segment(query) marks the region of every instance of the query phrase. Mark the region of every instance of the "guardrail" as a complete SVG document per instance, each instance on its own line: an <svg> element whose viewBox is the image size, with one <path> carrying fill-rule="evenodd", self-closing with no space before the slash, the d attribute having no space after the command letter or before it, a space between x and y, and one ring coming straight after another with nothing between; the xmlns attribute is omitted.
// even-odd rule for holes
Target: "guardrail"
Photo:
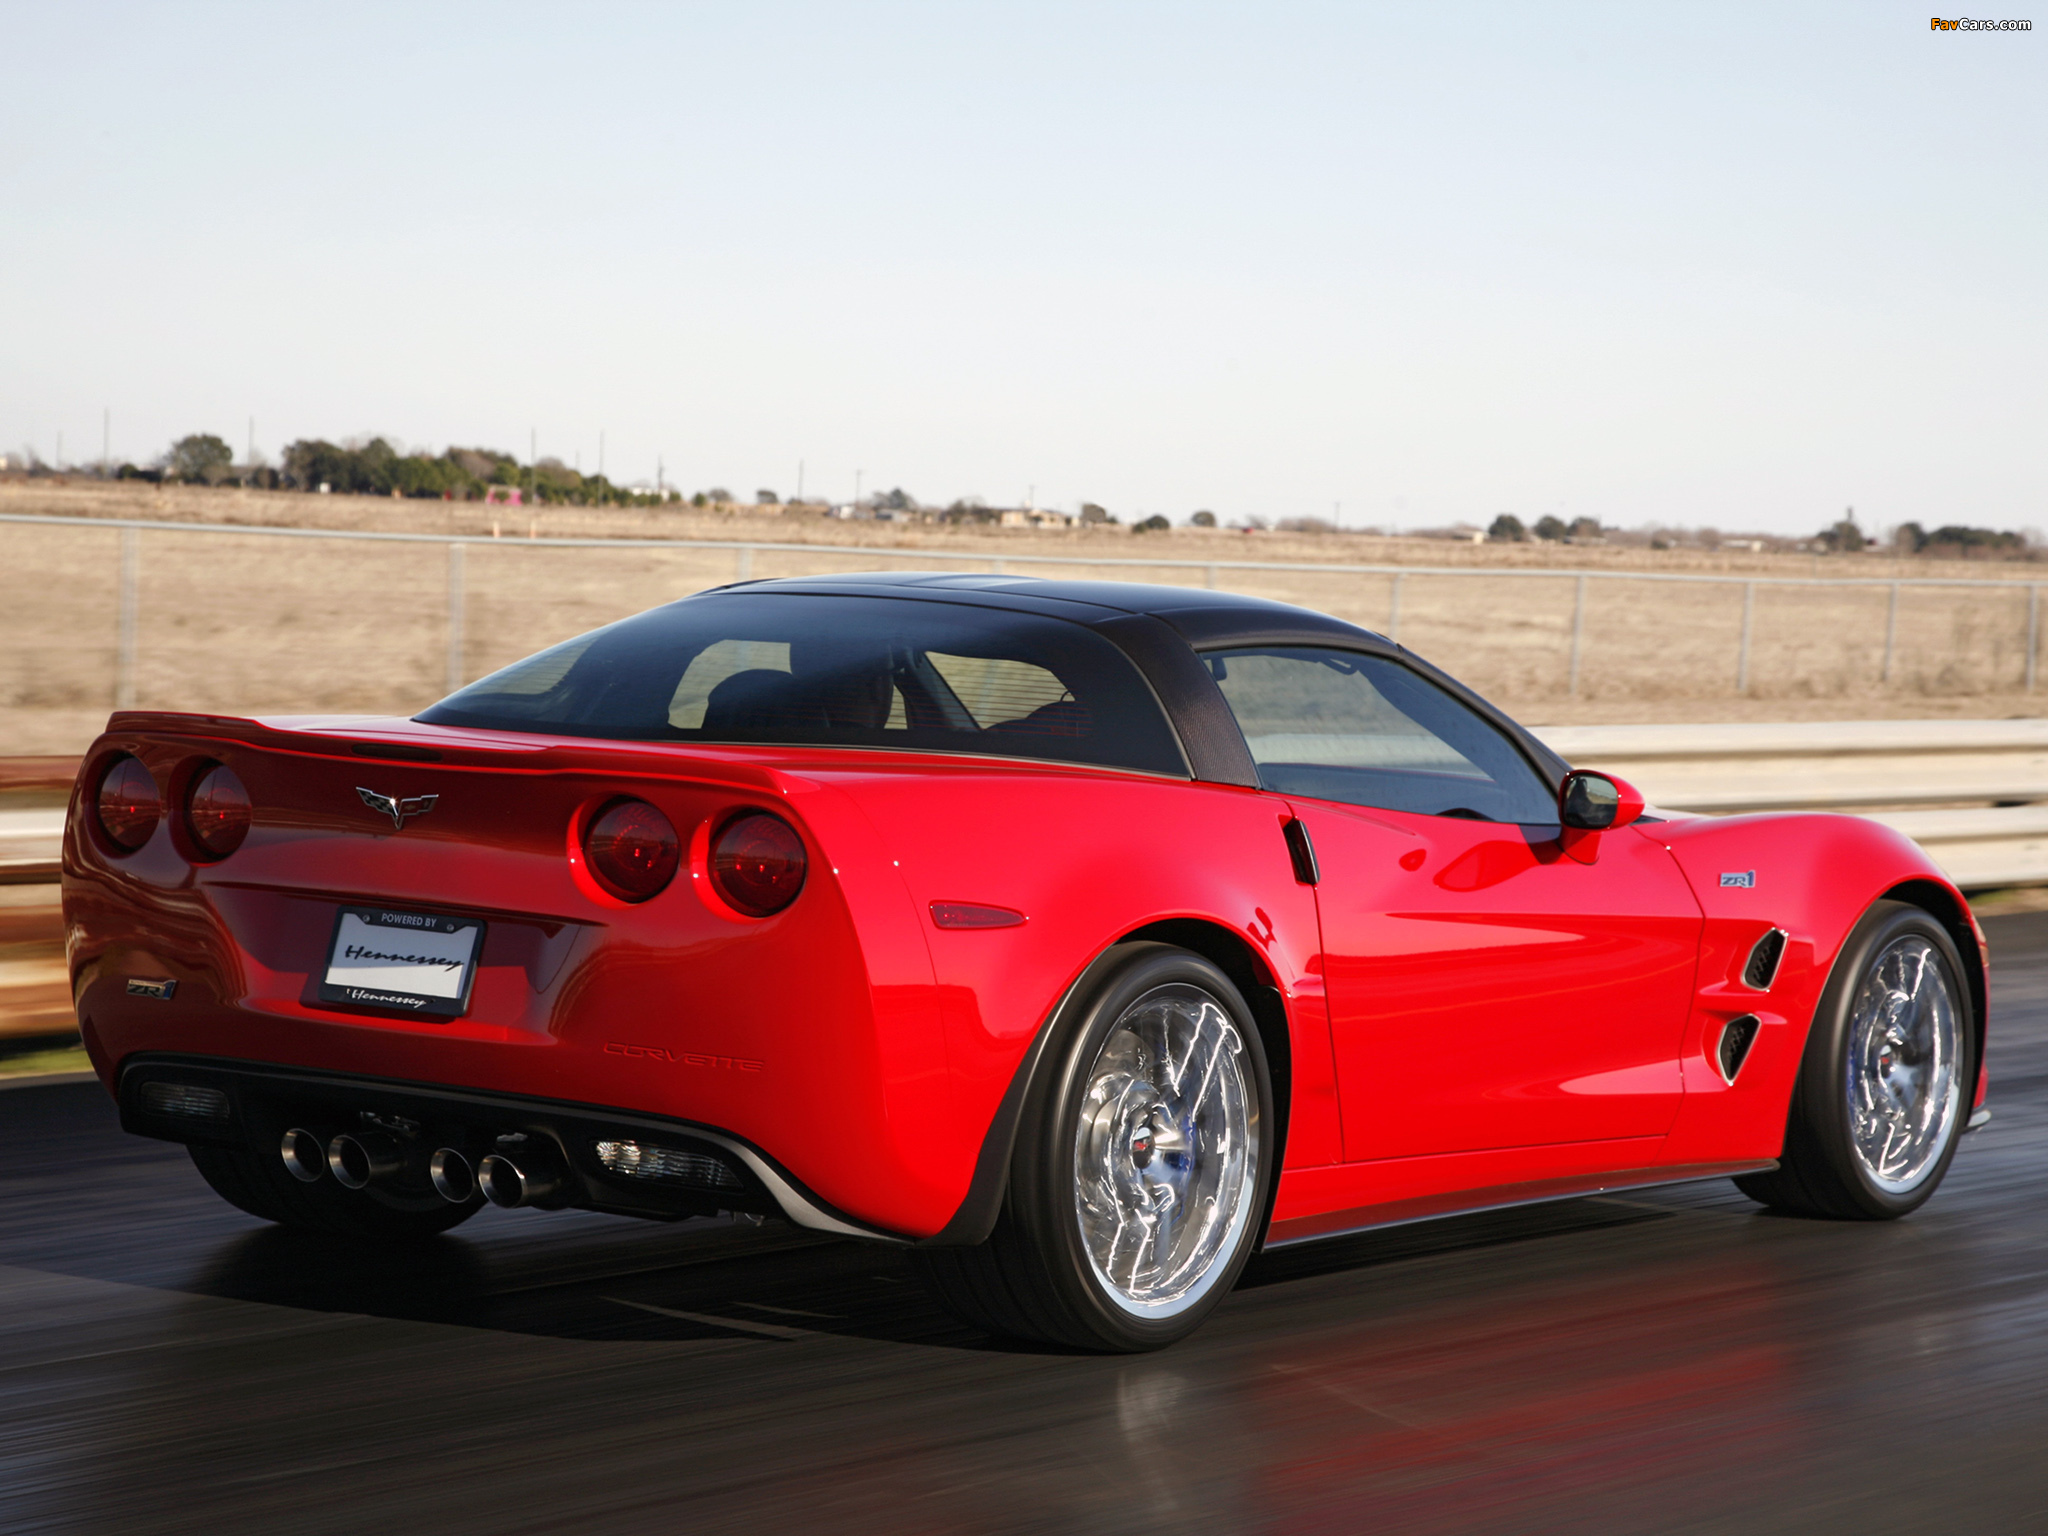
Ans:
<svg viewBox="0 0 2048 1536"><path fill-rule="evenodd" d="M1573 764L1608 769L1636 784L1658 808L1713 814L1800 809L1851 811L1892 827L1916 841L1965 890L2048 883L2048 720L1924 720L1774 724L1547 727L1536 734Z"/></svg>
<svg viewBox="0 0 2048 1536"><path fill-rule="evenodd" d="M1536 733L1573 763L1611 770L1632 781L1660 809L1712 813L1799 809L1850 811L1883 823L1916 840L1965 891L2048 882L2048 720L1896 721L1782 724L1546 727ZM66 791L78 768L76 758L0 759L0 1037L41 1035L71 1027L54 886Z"/></svg>
<svg viewBox="0 0 2048 1536"><path fill-rule="evenodd" d="M1854 812L1892 827L1921 844L1965 890L2048 882L2048 720L1934 721L1924 720L1772 724L1537 727L1536 734L1572 763L1611 770L1634 783L1659 809L1713 814L1804 809ZM65 798L77 759L0 759L0 884L54 880Z"/></svg>

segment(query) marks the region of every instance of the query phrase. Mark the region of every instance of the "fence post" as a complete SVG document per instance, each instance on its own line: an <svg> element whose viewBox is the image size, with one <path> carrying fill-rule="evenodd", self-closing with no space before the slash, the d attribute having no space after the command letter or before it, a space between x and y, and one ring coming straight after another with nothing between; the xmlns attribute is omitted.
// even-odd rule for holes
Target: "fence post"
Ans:
<svg viewBox="0 0 2048 1536"><path fill-rule="evenodd" d="M2031 693L2035 690L2037 669L2039 618L2039 598L2040 588L2036 585L2029 585L2028 636L2025 676L2025 690Z"/></svg>
<svg viewBox="0 0 2048 1536"><path fill-rule="evenodd" d="M736 580L743 582L752 579L754 549L750 546L742 546L737 553Z"/></svg>
<svg viewBox="0 0 2048 1536"><path fill-rule="evenodd" d="M1587 589L1587 577L1583 574L1577 577L1572 629L1569 670L1569 695L1575 698L1579 695L1583 628Z"/></svg>
<svg viewBox="0 0 2048 1536"><path fill-rule="evenodd" d="M1388 639L1398 646L1401 626L1401 601L1405 573L1396 572L1391 580L1390 613L1388 632Z"/></svg>
<svg viewBox="0 0 2048 1536"><path fill-rule="evenodd" d="M1900 596L1900 585L1896 581L1891 583L1881 681L1890 683L1893 673L1897 624Z"/></svg>
<svg viewBox="0 0 2048 1536"><path fill-rule="evenodd" d="M118 628L115 709L130 710L136 708L139 599L139 529L123 528L121 535L118 599Z"/></svg>
<svg viewBox="0 0 2048 1536"><path fill-rule="evenodd" d="M1214 564L1210 564L1205 567L1205 584L1208 589L1215 590L1217 586L1217 569Z"/></svg>
<svg viewBox="0 0 2048 1536"><path fill-rule="evenodd" d="M1736 686L1737 695L1746 695L1748 691L1755 587L1755 582L1745 582L1743 590L1743 607Z"/></svg>
<svg viewBox="0 0 2048 1536"><path fill-rule="evenodd" d="M465 681L465 548L464 544L451 542L448 547L447 638L446 681L447 692L453 693L461 688Z"/></svg>

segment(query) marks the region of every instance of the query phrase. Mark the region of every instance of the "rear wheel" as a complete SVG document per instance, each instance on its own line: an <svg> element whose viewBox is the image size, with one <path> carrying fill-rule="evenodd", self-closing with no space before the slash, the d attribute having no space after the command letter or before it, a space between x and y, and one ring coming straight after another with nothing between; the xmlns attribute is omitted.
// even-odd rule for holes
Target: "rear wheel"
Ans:
<svg viewBox="0 0 2048 1536"><path fill-rule="evenodd" d="M1816 1012L1790 1113L1780 1168L1735 1180L1742 1192L1772 1207L1806 1214L1848 1219L1889 1220L1913 1211L1933 1194L1954 1156L1976 1081L1976 1028L1961 961L1951 937L1926 910L1903 903L1881 900L1863 917L1845 945Z"/></svg>
<svg viewBox="0 0 2048 1536"><path fill-rule="evenodd" d="M1004 1207L989 1241L973 1249L914 1249L911 1262L936 1298L961 1318L988 1331L1100 1350L1133 1351L1162 1347L1192 1332L1234 1284L1253 1247L1273 1172L1271 1085L1260 1038L1241 995L1223 972L1200 956L1162 944L1133 944L1093 983L1063 1029L1046 1081L1027 1104L1013 1157Z"/></svg>
<svg viewBox="0 0 2048 1536"><path fill-rule="evenodd" d="M330 1177L309 1184L293 1177L276 1154L262 1155L247 1148L194 1144L187 1149L197 1169L216 1193L248 1214L292 1228L374 1241L406 1241L439 1234L465 1221L481 1207L481 1199L455 1205L437 1196L400 1196L374 1188L348 1191Z"/></svg>

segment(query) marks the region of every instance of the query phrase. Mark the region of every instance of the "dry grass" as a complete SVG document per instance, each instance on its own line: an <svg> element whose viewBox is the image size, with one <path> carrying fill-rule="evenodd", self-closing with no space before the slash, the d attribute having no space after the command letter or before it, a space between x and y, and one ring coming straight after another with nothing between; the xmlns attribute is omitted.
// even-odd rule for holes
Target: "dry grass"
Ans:
<svg viewBox="0 0 2048 1536"><path fill-rule="evenodd" d="M1359 536L1247 536L1187 529L1135 537L1123 529L965 531L689 509L520 511L451 504L120 485L0 483L0 511L453 534L505 533L507 539L466 553L464 675L473 678L563 637L742 574L742 557L730 549L562 549L526 543L523 536L753 540L857 547L861 554L764 550L750 559L753 577L901 567L979 569L1022 555L1058 557L1060 564L1011 567L1036 574L1203 584L1204 570L1103 568L1103 558L1457 566L1459 575L1408 575L1401 580L1399 638L1533 723L2017 715L2041 712L2024 691L2027 594L1993 587L1904 588L1892 680L1882 679L1887 590L1847 585L1757 589L1748 696L1735 693L1741 588L1617 579L1589 583L1579 694L1567 692L1575 581L1535 573L1579 567L1632 575L2023 578L2033 568L1594 547L1482 546ZM145 532L141 537L138 704L232 712L410 712L442 693L447 672L448 551L442 547ZM113 701L117 533L0 524L8 599L0 614L0 754L77 752L92 738ZM1395 579L1387 574L1218 569L1216 586L1319 608L1380 630L1390 628ZM909 549L957 551L958 560L903 559Z"/></svg>

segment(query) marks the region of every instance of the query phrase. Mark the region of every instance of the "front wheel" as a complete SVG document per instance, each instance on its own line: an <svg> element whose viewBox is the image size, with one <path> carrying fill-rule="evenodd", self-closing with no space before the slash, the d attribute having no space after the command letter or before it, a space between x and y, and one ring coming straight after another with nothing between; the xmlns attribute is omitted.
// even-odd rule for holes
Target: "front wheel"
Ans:
<svg viewBox="0 0 2048 1536"><path fill-rule="evenodd" d="M1197 954L1146 942L1120 948L1061 1021L1047 1079L1027 1103L1013 1156L1006 1202L989 1241L974 1249L915 1249L911 1262L937 1299L964 1320L994 1332L1100 1350L1135 1351L1162 1347L1191 1333L1233 1286L1255 1243L1273 1168L1271 1083L1262 1043L1243 997L1222 970Z"/></svg>
<svg viewBox="0 0 2048 1536"><path fill-rule="evenodd" d="M1923 909L1891 900L1875 903L1847 940L1815 1015L1790 1112L1780 1168L1735 1180L1743 1192L1767 1205L1804 1214L1863 1220L1893 1219L1914 1210L1931 1196L1954 1158L1976 1081L1976 1028L1960 956L1946 930Z"/></svg>

